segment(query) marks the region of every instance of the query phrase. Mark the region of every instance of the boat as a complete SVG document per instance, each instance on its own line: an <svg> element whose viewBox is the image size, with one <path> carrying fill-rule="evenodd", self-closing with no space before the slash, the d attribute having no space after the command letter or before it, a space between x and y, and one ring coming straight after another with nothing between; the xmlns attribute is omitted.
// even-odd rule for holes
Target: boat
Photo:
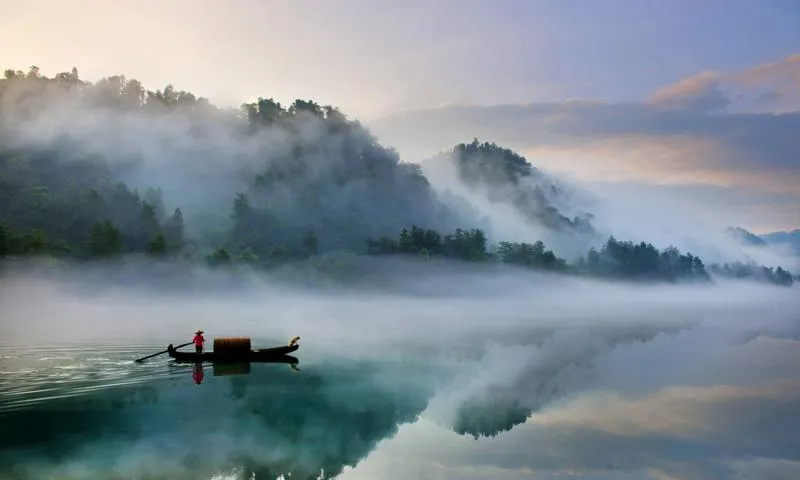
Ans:
<svg viewBox="0 0 800 480"><path fill-rule="evenodd" d="M179 351L170 343L167 348L167 352L170 357L178 361L199 362L223 362L227 363L236 362L297 363L297 358L288 354L300 349L294 338L289 345L262 349L250 349L250 343L249 338L228 338L224 339L216 339L214 343L214 350L200 353L188 351L184 352Z"/></svg>
<svg viewBox="0 0 800 480"><path fill-rule="evenodd" d="M200 362L206 361L213 362L264 362L287 363L296 363L297 359L287 354L297 350L299 345L286 346L238 352L214 352L216 351L198 353L194 352L182 352L178 351L170 344L167 348L167 352L169 356L177 360L183 361Z"/></svg>

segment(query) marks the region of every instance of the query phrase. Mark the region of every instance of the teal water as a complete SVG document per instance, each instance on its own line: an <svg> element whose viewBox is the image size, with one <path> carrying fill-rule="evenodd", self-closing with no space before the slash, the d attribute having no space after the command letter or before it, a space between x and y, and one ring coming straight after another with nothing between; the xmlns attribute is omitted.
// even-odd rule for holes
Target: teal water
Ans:
<svg viewBox="0 0 800 480"><path fill-rule="evenodd" d="M425 372L403 363L356 362L343 359L333 365L318 358L296 364L272 363L228 366L180 364L163 355L136 364L131 360L159 350L151 346L77 345L39 348L17 346L0 348L0 420L6 433L0 437L0 474L25 478L209 478L216 474L237 474L229 478L272 478L292 472L292 478L316 478L323 471L326 477L340 473L345 465L354 465L382 439L395 434L399 423L412 422L424 408L429 394L422 387Z"/></svg>
<svg viewBox="0 0 800 480"><path fill-rule="evenodd" d="M223 368L205 364L200 372L194 364L176 364L164 354L137 365L132 360L160 350L163 346L91 344L1 346L0 356L0 479L169 479L454 478L702 479L791 478L800 468L800 373L800 345L793 339L759 338L742 344L718 343L709 348L706 336L695 330L675 335L655 335L646 343L636 333L623 342L588 338L576 349L578 332L561 341L558 334L533 344L509 339L505 346L476 348L467 355L453 351L411 350L384 356L333 355L301 346L297 364L255 364ZM258 345L275 345L276 341L253 341Z"/></svg>

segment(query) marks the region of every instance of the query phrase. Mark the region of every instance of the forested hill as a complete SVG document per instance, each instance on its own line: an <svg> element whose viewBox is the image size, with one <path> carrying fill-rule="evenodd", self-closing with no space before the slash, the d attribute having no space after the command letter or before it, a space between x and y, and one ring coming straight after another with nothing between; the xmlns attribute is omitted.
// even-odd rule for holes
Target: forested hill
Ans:
<svg viewBox="0 0 800 480"><path fill-rule="evenodd" d="M138 253L159 257L199 259L213 265L239 263L268 267L340 250L373 255L412 255L417 258L444 257L474 262L504 262L531 268L626 279L707 281L710 276L699 257L670 248L661 251L647 243L608 239L574 259L560 259L539 238L509 243L495 237L478 216L436 193L418 165L401 162L396 152L380 144L368 130L333 107L299 99L286 106L265 97L234 110L219 109L204 98L167 86L162 90L147 90L136 80L114 75L93 83L82 80L75 69L46 78L34 66L26 72L7 70L0 84L0 256L50 255L89 260ZM486 184L502 192L504 182L512 186L535 180L528 188L497 197L528 213L528 218L551 229L593 235L589 217L569 216L560 211L541 174L515 153L492 144L475 142L454 147L463 183L470 185ZM754 265L715 266L714 273L755 278L786 285L793 280L784 270Z"/></svg>
<svg viewBox="0 0 800 480"><path fill-rule="evenodd" d="M80 79L76 70L47 79L33 69L28 73L8 71L0 84L3 150L2 154L4 223L18 229L45 228L53 240L78 245L97 219L109 220L119 231L125 247L143 249L163 225L168 242L177 243L175 224L184 224L196 248L213 244L262 256L285 245L299 245L313 232L321 250L362 247L365 239L415 224L428 228L449 229L471 225L440 203L416 164L401 163L395 151L380 145L367 130L334 108L299 99L287 107L267 98L242 106L240 111L223 111L203 99L168 85L162 90L145 90L139 81L116 75L91 84Z"/></svg>
<svg viewBox="0 0 800 480"><path fill-rule="evenodd" d="M563 252L581 253L589 246L603 241L591 223L593 216L590 212L582 211L576 208L575 193L533 166L522 156L511 150L490 142L481 142L476 138L470 143L462 143L449 150L422 162L423 171L434 184L446 184L455 178L467 191L469 196L477 196L491 204L510 208L517 213L521 220L540 233L545 241L557 244Z"/></svg>

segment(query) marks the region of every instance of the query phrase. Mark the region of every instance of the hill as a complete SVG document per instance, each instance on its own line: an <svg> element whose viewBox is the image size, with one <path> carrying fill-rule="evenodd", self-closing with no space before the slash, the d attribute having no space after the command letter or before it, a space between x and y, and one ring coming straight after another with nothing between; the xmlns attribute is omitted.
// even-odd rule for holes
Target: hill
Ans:
<svg viewBox="0 0 800 480"><path fill-rule="evenodd" d="M779 231L760 235L759 238L767 244L776 246L785 247L790 250L796 252L796 254L800 255L800 229L796 229L791 231Z"/></svg>
<svg viewBox="0 0 800 480"><path fill-rule="evenodd" d="M471 204L485 205L484 214L504 209L519 218L519 223L529 227L528 231L566 255L577 257L590 247L604 241L592 225L592 214L575 208L575 192L530 164L525 158L513 151L493 143L474 140L470 144L461 143L421 163L422 171L434 185L445 185L445 191L472 200Z"/></svg>
<svg viewBox="0 0 800 480"><path fill-rule="evenodd" d="M766 246L767 244L763 239L749 231L740 227L729 227L726 231L730 236L745 245L760 247Z"/></svg>
<svg viewBox="0 0 800 480"><path fill-rule="evenodd" d="M26 74L9 70L0 84L0 96L3 102L0 159L3 186L1 222L15 229L47 228L51 240L78 248L96 221L110 221L118 231L119 240L127 249L143 250L160 230L170 245L186 242L194 249L213 244L237 252L247 251L257 256L288 255L285 247L300 245L314 236L318 251L362 247L365 238L391 232L413 223L427 228L448 229L470 225L438 200L416 165L403 163L392 149L381 146L367 130L332 107L298 99L287 107L264 97L233 112L219 110L204 99L166 85L163 90L145 90L139 81L115 75L91 84L80 79L76 70L45 79L33 68Z"/></svg>
<svg viewBox="0 0 800 480"><path fill-rule="evenodd" d="M636 281L710 281L710 276L701 258L670 246L662 250L645 241L602 238L592 226L590 213L572 211L569 191L514 152L491 142L462 144L422 165L401 162L394 149L381 145L366 128L332 106L299 99L286 107L268 97L242 104L239 110L221 110L205 99L168 85L160 90L146 90L139 81L118 74L93 83L81 80L76 69L46 78L34 66L27 72L7 70L0 88L0 256L22 257L43 255L84 261L122 259L135 254L163 260L200 260L211 266L247 265L266 269L294 262L307 262L344 251L364 255L398 255L420 259L440 258L478 263L501 263L557 272ZM534 228L530 237L502 238L491 220L496 207L476 213L475 197L487 200L491 205L508 207ZM730 275L791 285L791 279L782 268L746 265ZM455 168L461 191L440 192L432 188L425 171L435 176L438 164ZM563 259L555 249L575 252ZM713 271L726 276L730 271L721 266Z"/></svg>

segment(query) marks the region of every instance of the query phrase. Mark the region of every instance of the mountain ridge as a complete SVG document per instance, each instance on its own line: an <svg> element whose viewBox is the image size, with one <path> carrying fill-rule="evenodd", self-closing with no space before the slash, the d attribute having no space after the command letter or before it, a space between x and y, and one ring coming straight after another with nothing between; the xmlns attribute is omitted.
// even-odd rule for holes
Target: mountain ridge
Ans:
<svg viewBox="0 0 800 480"><path fill-rule="evenodd" d="M168 85L160 90L146 90L138 81L117 75L91 83L79 78L77 68L46 79L34 67L27 73L8 69L0 87L4 107L0 122L0 255L70 255L85 261L142 253L155 258L198 257L215 267L241 263L269 268L338 251L383 255L435 256L474 262L496 261L533 268L618 279L707 281L708 274L700 257L668 245L661 249L644 240L621 240L594 227L592 213L574 207L569 189L510 149L488 142L460 143L423 165L403 162L393 148L382 145L369 130L334 107L299 98L286 107L268 97L242 105L239 111L220 110L208 101ZM452 193L434 187L425 171L447 159L463 191ZM784 269L749 264L735 268L735 277L763 277L774 283L792 283ZM510 242L494 220L505 214L518 229ZM720 268L714 271L724 276L730 269Z"/></svg>

